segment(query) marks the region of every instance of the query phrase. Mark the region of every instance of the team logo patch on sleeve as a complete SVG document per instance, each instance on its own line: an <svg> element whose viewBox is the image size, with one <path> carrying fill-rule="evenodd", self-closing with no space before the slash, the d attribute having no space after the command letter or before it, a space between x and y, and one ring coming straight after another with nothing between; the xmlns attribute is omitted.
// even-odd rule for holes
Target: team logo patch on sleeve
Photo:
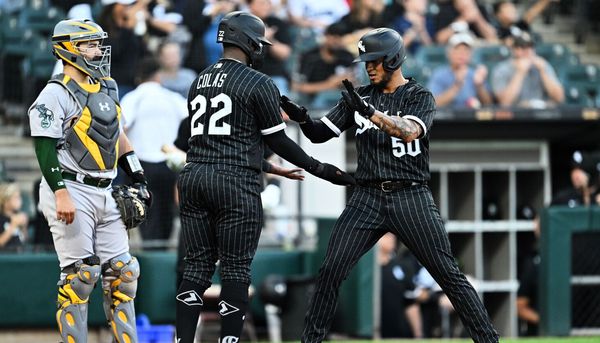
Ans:
<svg viewBox="0 0 600 343"><path fill-rule="evenodd" d="M49 128L54 120L54 113L43 104L35 105L35 109L38 110L39 114L38 118L41 118L41 127L45 129Z"/></svg>

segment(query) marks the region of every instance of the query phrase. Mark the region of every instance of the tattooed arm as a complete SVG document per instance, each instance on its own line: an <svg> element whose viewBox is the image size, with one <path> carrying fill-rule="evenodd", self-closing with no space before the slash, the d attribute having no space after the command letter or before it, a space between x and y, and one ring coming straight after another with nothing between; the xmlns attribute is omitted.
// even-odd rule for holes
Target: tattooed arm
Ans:
<svg viewBox="0 0 600 343"><path fill-rule="evenodd" d="M405 142L410 142L418 138L422 133L422 129L420 125L411 119L407 119L397 116L388 116L377 110L374 113L369 119L384 132L391 136L402 139Z"/></svg>

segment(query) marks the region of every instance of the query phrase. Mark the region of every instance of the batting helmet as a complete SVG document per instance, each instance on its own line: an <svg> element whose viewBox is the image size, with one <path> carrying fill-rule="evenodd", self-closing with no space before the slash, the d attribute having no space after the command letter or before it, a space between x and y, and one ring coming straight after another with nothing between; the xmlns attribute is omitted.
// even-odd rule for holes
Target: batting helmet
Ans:
<svg viewBox="0 0 600 343"><path fill-rule="evenodd" d="M395 30L387 28L379 28L372 30L362 36L358 43L359 57L353 62L367 62L383 58L383 66L385 70L390 71L397 70L402 64L406 58L406 51L402 37Z"/></svg>
<svg viewBox="0 0 600 343"><path fill-rule="evenodd" d="M103 39L107 38L107 34L99 25L88 19L80 20L72 19L74 20L63 20L56 24L52 35L53 54L58 58L73 66L84 73L95 79L99 79L110 75L110 62L111 46L102 46ZM79 43L87 41L94 41L99 39L100 43L99 47L101 55L90 59L86 58L78 47Z"/></svg>
<svg viewBox="0 0 600 343"><path fill-rule="evenodd" d="M265 26L262 20L256 16L245 12L237 11L226 14L219 23L217 41L219 43L226 43L234 45L243 50L250 60L250 66L255 69L259 69L266 53L264 45L271 45L271 42L264 37L265 33Z"/></svg>

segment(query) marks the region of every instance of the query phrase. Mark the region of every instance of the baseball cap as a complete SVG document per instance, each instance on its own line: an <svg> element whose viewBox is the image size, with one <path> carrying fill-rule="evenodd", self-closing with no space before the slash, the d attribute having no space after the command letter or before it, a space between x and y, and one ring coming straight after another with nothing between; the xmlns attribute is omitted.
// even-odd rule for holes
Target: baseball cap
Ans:
<svg viewBox="0 0 600 343"><path fill-rule="evenodd" d="M452 35L448 42L448 46L453 48L461 44L463 44L469 47L473 47L473 46L475 42L473 38L470 34L466 33L459 33Z"/></svg>
<svg viewBox="0 0 600 343"><path fill-rule="evenodd" d="M117 4L129 5L134 3L138 0L101 0L101 4L106 6L107 5Z"/></svg>

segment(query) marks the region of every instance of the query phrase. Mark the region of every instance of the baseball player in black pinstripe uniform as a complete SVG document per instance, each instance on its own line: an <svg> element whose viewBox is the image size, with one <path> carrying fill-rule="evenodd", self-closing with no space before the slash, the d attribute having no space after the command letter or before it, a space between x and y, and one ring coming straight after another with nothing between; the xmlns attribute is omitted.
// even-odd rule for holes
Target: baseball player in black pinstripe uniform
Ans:
<svg viewBox="0 0 600 343"><path fill-rule="evenodd" d="M475 290L460 271L452 255L449 241L441 217L426 183L429 179L429 133L435 111L435 104L431 93L413 80L404 78L401 67L406 55L401 35L391 29L381 28L366 33L358 43L359 61L365 61L371 84L355 90L348 80L343 81L346 89L337 105L321 120L312 120L304 109L283 96L280 104L292 120L298 121L303 132L314 143L324 142L355 126L358 155L358 167L355 175L358 185L341 216L334 226L325 259L320 269L316 287L306 315L302 342L321 342L328 332L337 304L339 286L359 259L387 232L393 232L429 271L448 296L474 341L479 342L498 342L498 335L491 323L487 313Z"/></svg>
<svg viewBox="0 0 600 343"><path fill-rule="evenodd" d="M191 87L188 97L191 133L187 158L188 163L181 172L178 181L182 227L186 250L184 275L177 296L177 343L192 343L204 292L210 286L217 259L221 264L221 291L220 298L221 332L219 341L223 343L235 343L239 340L248 303L248 287L250 283L250 266L256 250L262 224L262 215L260 174L262 167L264 141L276 154L314 175L340 185L354 184L354 179L334 166L314 160L285 135L283 121L279 106L280 94L270 78L256 70L264 57L265 48L270 42L264 37L265 27L259 17L243 12L232 12L225 16L219 24L217 41L224 44L224 57L200 73Z"/></svg>

